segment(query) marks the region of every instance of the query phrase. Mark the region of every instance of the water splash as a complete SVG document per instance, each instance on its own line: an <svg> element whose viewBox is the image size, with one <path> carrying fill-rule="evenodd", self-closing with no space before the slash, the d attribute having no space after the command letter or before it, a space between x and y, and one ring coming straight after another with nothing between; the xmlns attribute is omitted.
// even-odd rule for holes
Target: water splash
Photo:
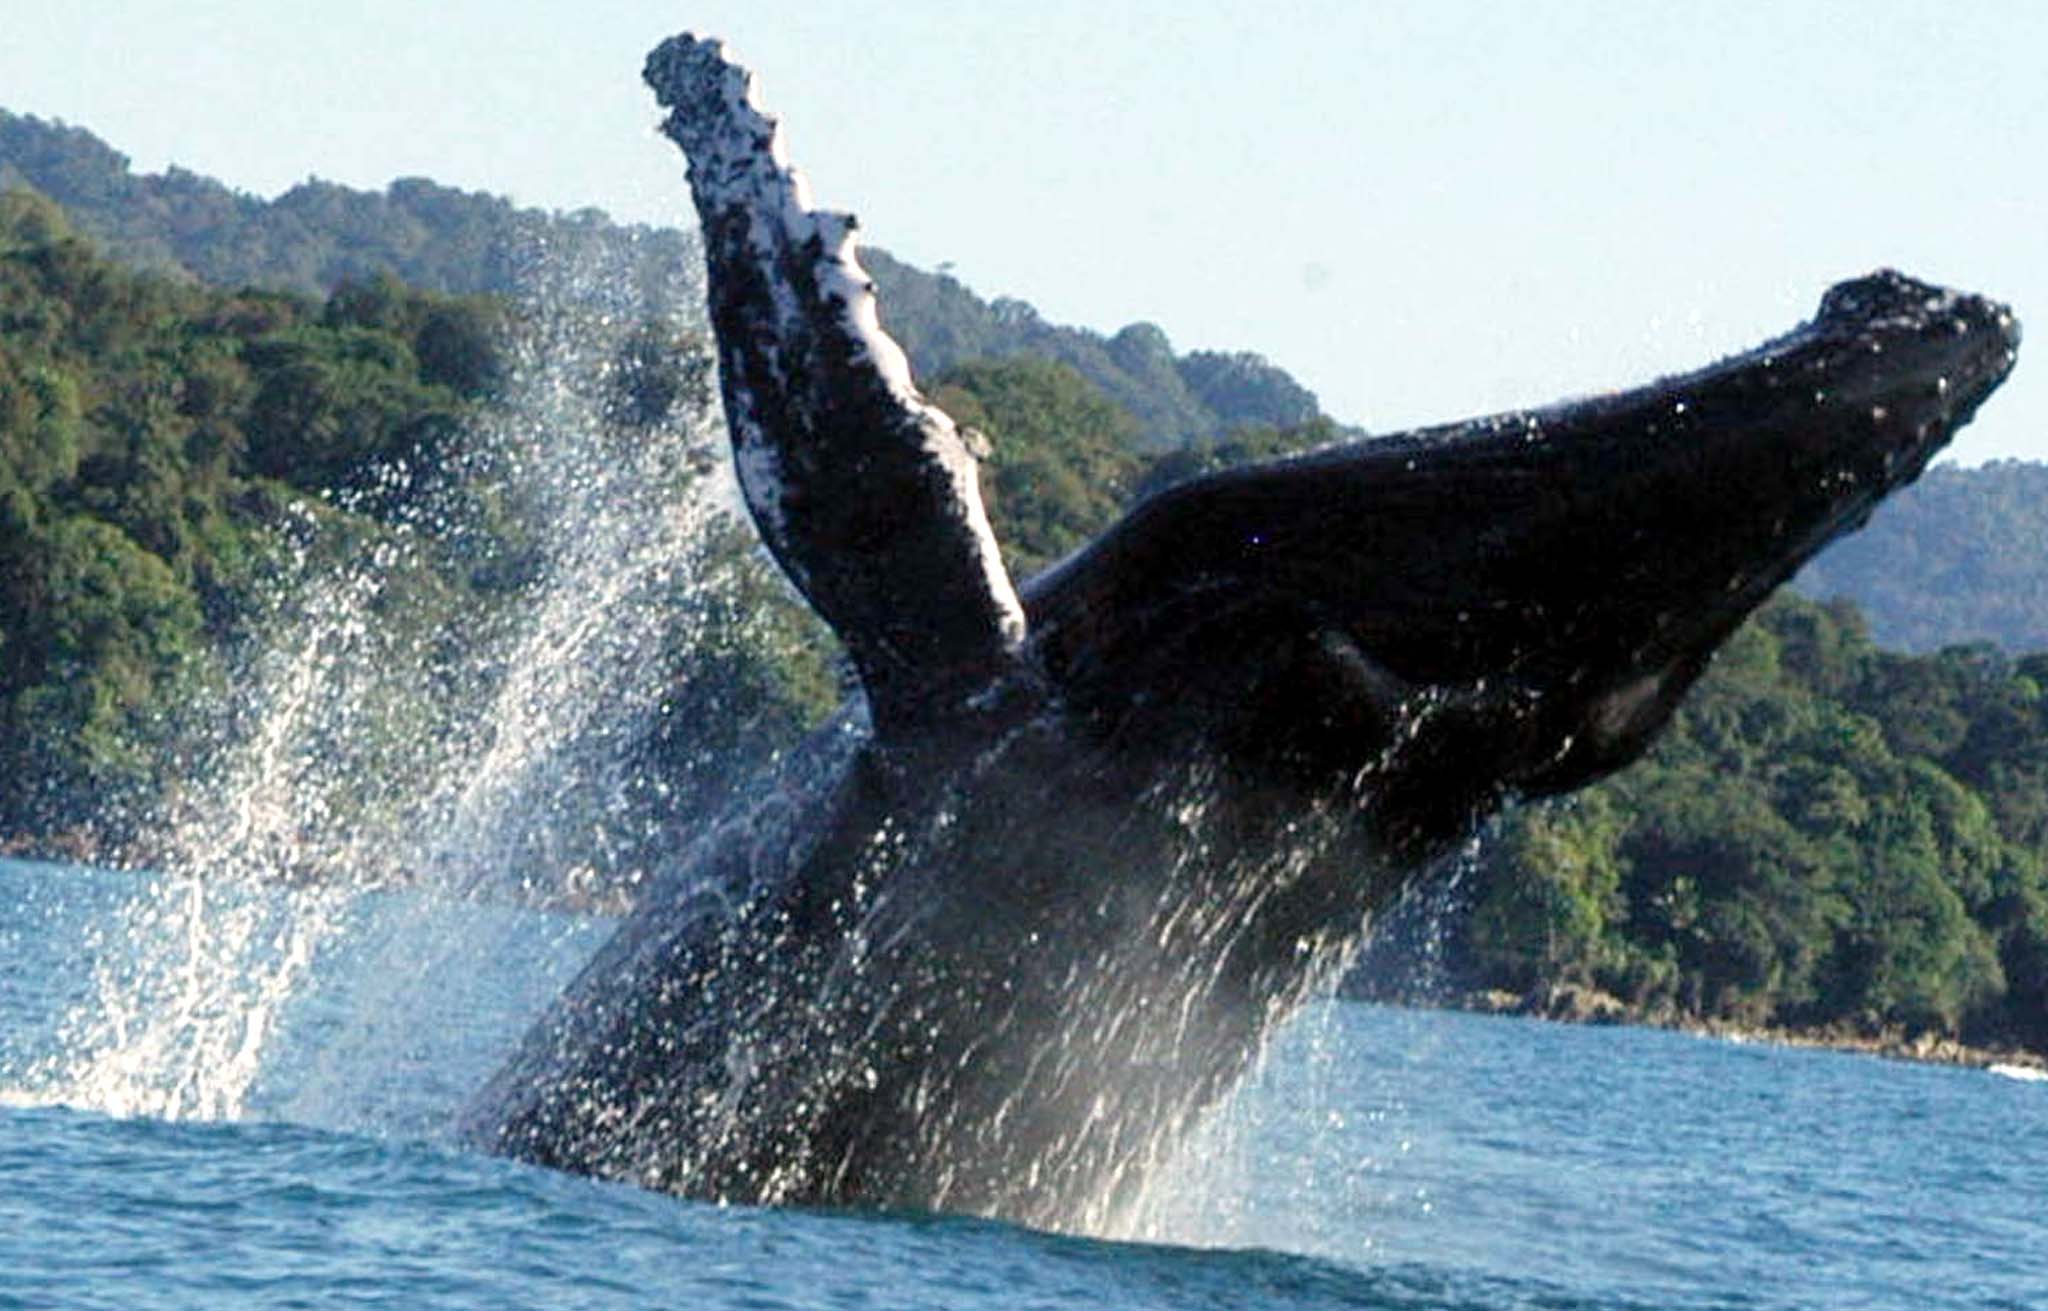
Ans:
<svg viewBox="0 0 2048 1311"><path fill-rule="evenodd" d="M360 900L377 888L404 886L434 897L573 898L632 884L654 836L634 797L660 793L664 780L644 778L633 752L705 614L701 600L725 583L706 545L736 499L713 459L721 424L709 395L698 395L653 425L622 426L615 412L623 341L644 315L646 295L621 260L588 249L532 252L507 399L434 469L391 467L367 494L405 507L368 532L343 503L294 505L278 582L182 770L150 815L160 870L96 936L100 963L91 995L59 1023L55 1051L30 1074L26 1096L128 1115L217 1119L247 1114L278 1040L326 954L361 925ZM455 945L395 937L369 973L378 979L287 1105L325 1120L350 1119L352 1073L376 1062L391 1020L420 1004ZM476 567L514 568L528 577L483 607L443 583L448 560L475 557ZM667 304L702 304L694 286L659 289ZM513 541L522 559L495 559Z"/></svg>
<svg viewBox="0 0 2048 1311"><path fill-rule="evenodd" d="M1317 1002L1273 1033L1245 1081L1145 1175L1131 1202L1106 1217L1100 1235L1125 1240L1213 1248L1269 1247L1357 1259L1358 1234L1332 1231L1328 1217L1428 1214L1435 1202L1395 1181L1417 1143L1413 1111L1398 1093L1399 1067L1427 1060L1442 1038L1435 1028L1404 1022L1404 1042L1380 1054L1387 1067L1359 1068L1355 1043L1346 1040L1335 1003ZM1437 874L1413 884L1345 964L1399 973L1409 998L1440 998L1450 991L1446 950L1464 910L1464 883L1480 860L1481 838L1473 837Z"/></svg>

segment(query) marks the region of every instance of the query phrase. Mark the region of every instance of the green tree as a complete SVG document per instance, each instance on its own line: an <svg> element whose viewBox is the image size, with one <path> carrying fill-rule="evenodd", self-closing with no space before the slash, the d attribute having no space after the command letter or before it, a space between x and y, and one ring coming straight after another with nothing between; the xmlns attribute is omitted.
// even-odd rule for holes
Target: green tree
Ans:
<svg viewBox="0 0 2048 1311"><path fill-rule="evenodd" d="M959 422L984 434L991 448L983 478L993 524L1012 574L1020 578L1029 576L1090 539L1117 516L1139 473L1134 422L1074 369L1048 360L1017 357L966 362L945 373L932 388L932 398Z"/></svg>

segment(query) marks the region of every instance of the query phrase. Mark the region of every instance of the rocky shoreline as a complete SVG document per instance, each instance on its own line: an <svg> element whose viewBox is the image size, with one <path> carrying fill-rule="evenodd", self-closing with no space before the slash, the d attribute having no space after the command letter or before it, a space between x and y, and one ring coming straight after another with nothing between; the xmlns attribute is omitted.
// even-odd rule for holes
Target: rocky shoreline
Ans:
<svg viewBox="0 0 2048 1311"><path fill-rule="evenodd" d="M50 833L0 832L0 859L57 864L73 864L117 867L124 864L123 852L90 827L79 827Z"/></svg>
<svg viewBox="0 0 2048 1311"><path fill-rule="evenodd" d="M1751 1025L1637 1008L1610 993L1582 985L1555 984L1520 993L1503 990L1476 990L1451 993L1420 1003L1476 1013L1519 1016L1567 1023L1653 1027L1740 1043L1765 1043L1778 1046L1843 1051L1911 1062L1993 1069L2048 1079L2048 1053L2011 1045L1974 1045L1933 1033L1911 1033L1897 1028L1867 1031L1841 1026L1802 1028Z"/></svg>

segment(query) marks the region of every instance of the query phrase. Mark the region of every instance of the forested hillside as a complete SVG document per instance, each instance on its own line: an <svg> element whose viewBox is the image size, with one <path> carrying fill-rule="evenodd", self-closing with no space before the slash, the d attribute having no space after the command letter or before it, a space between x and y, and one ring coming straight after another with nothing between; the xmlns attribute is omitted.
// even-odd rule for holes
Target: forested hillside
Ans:
<svg viewBox="0 0 2048 1311"><path fill-rule="evenodd" d="M109 257L131 267L224 287L256 286L323 297L343 283L388 273L416 289L459 294L512 294L543 251L559 266L571 266L579 249L613 267L628 268L645 293L649 313L673 309L696 286L694 243L680 232L616 225L594 208L563 216L518 208L501 198L444 187L424 179L399 179L383 192L364 192L309 178L271 202L233 190L216 181L175 167L160 175L136 175L126 158L88 131L0 110L0 189L33 188L62 207L76 228Z"/></svg>
<svg viewBox="0 0 2048 1311"><path fill-rule="evenodd" d="M1252 352L1176 354L1164 332L1150 323L1132 324L1107 339L1093 332L1046 323L1026 302L1005 297L986 303L948 275L923 273L880 251L868 250L861 256L879 288L884 325L903 342L921 376L933 377L966 360L1024 355L1060 361L1077 371L1136 421L1134 436L1149 449L1158 450L1221 437L1245 425L1288 429L1320 419L1316 397L1283 371Z"/></svg>
<svg viewBox="0 0 2048 1311"><path fill-rule="evenodd" d="M464 437L476 425L499 424L513 352L527 329L501 300L417 292L387 278L343 284L322 301L293 292L225 291L119 267L97 255L47 199L22 191L0 194L0 844L144 859L163 810L217 734L238 732L236 689L264 653L259 628L278 610L307 602L300 589L355 560L381 560L374 609L389 659L413 661L384 681L422 693L388 709L404 721L357 734L366 751L432 753L439 716L457 715L489 688L433 688L448 676L450 643L488 629L493 616L520 604L534 577L535 505ZM794 736L837 698L820 632L736 530L711 542L733 579L698 643L672 651L675 716L733 740L715 769L699 770L705 743L664 738L656 724L641 747L678 805ZM654 326L592 321L578 335L614 350L597 377L603 440L632 445L679 406L704 404L708 364L702 345Z"/></svg>
<svg viewBox="0 0 2048 1311"><path fill-rule="evenodd" d="M698 295L694 239L672 230L616 225L595 208L563 216L515 207L502 198L450 189L423 179L402 179L376 194L310 179L268 202L175 167L163 175L136 175L125 157L85 130L0 110L0 188L29 186L59 203L81 231L119 262L228 287L253 285L323 296L343 282L386 272L423 291L525 294L542 255L550 268L572 267L579 256L594 265L629 270L640 312L659 315ZM1281 370L1249 352L1176 354L1159 328L1139 323L1111 336L1048 324L1020 300L983 301L949 276L922 272L877 250L863 257L881 290L886 324L904 343L921 377L932 378L967 359L1028 354L1059 360L1075 368L1135 418L1140 439L1155 450L1220 437L1243 425L1292 427L1319 417L1315 397Z"/></svg>
<svg viewBox="0 0 2048 1311"><path fill-rule="evenodd" d="M1848 596L1867 613L1875 640L1882 645L1922 652L1961 642L1991 642L2011 652L2048 650L2048 465L2003 460L1974 468L1938 466L1879 509L1863 531L1837 544L1800 574L1793 586L1813 597Z"/></svg>
<svg viewBox="0 0 2048 1311"><path fill-rule="evenodd" d="M266 574L292 505L313 489L343 490L375 462L433 449L495 383L494 339L503 311L492 302L400 292L340 293L324 304L287 292L218 292L114 267L73 237L56 207L27 192L0 193L0 830L81 823L99 798L155 783L182 704L223 674L218 652L234 636Z"/></svg>
<svg viewBox="0 0 2048 1311"><path fill-rule="evenodd" d="M1853 607L1817 605L1786 593L1737 634L1645 761L1567 800L1518 808L1477 854L1438 943L1449 986L1540 995L1562 984L1581 984L1616 996L1627 1015L1670 1022L1726 1021L1850 1035L1927 1034L2048 1049L2048 655L2012 659L1985 645L1914 657L1874 647ZM1368 986L1399 993L1402 979L1380 977Z"/></svg>

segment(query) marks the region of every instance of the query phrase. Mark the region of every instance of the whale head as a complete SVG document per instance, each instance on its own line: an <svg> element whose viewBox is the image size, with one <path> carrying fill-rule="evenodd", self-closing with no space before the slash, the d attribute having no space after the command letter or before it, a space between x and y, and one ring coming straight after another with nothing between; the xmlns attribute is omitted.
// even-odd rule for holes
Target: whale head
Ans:
<svg viewBox="0 0 2048 1311"><path fill-rule="evenodd" d="M1149 499L1101 539L1024 588L1034 645L1056 685L1121 739L1183 744L1196 724L1205 743L1252 775L1362 791L1398 822L1392 838L1441 843L1506 796L1547 794L1583 785L1638 757L1721 643L1768 594L1835 537L1861 524L1882 497L1914 477L2012 369L2020 332L2006 307L1884 271L1833 287L1809 323L1752 351L1649 387L1338 447L1188 482Z"/></svg>

